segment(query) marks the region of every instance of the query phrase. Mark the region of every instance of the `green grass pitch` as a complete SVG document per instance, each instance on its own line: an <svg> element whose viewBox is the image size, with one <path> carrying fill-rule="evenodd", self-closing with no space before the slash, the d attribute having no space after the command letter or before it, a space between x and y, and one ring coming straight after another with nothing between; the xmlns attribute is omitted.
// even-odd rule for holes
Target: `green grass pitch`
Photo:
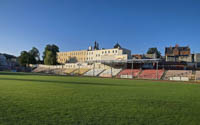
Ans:
<svg viewBox="0 0 200 125"><path fill-rule="evenodd" d="M32 74L18 73L12 73L0 72L0 125L12 125L16 124L21 125L46 125L57 124L64 125L196 125L200 124L200 85L195 84L160 81L136 80L110 79L82 77L51 76L45 76Z"/></svg>

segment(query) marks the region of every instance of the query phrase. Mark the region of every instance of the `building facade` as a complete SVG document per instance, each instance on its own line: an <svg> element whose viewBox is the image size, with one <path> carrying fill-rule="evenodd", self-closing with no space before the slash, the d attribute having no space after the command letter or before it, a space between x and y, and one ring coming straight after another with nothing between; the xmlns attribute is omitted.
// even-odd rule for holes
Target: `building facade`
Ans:
<svg viewBox="0 0 200 125"><path fill-rule="evenodd" d="M154 54L136 54L132 55L132 58L135 59L157 59L157 54L156 53Z"/></svg>
<svg viewBox="0 0 200 125"><path fill-rule="evenodd" d="M57 59L58 63L59 63L63 64L68 63L87 62L92 61L111 60L126 60L131 58L131 51L127 49L123 48L122 48L119 46L115 48L109 49L95 49L99 46L95 47L94 48L93 50L92 47L88 47L90 48L87 50L74 51L68 52L61 52L57 53ZM98 45L98 43L95 43L95 46Z"/></svg>
<svg viewBox="0 0 200 125"><path fill-rule="evenodd" d="M87 50L79 50L81 51L77 51L63 52L58 52L57 55L57 62L62 64L69 63L84 62L87 60Z"/></svg>
<svg viewBox="0 0 200 125"><path fill-rule="evenodd" d="M131 58L131 51L123 48L115 48L111 49L107 49L95 50L88 51L87 60L88 61L93 61L97 60L95 61L106 60L126 60Z"/></svg>
<svg viewBox="0 0 200 125"><path fill-rule="evenodd" d="M165 50L165 56L166 62L192 62L192 57L190 48L188 46L184 47L180 47L177 45L174 47L166 47Z"/></svg>

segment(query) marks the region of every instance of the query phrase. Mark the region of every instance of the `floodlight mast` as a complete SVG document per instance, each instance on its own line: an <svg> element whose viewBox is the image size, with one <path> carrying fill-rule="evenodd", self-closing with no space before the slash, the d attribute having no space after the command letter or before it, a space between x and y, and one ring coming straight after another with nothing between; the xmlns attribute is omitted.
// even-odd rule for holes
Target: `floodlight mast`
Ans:
<svg viewBox="0 0 200 125"><path fill-rule="evenodd" d="M156 80L158 80L158 62L156 62Z"/></svg>
<svg viewBox="0 0 200 125"><path fill-rule="evenodd" d="M132 60L131 72L132 70L132 80L134 75L133 72L133 65L134 65Z"/></svg>
<svg viewBox="0 0 200 125"><path fill-rule="evenodd" d="M79 74L78 75L82 74L80 72L80 67L83 65L80 63L77 64L79 68Z"/></svg>

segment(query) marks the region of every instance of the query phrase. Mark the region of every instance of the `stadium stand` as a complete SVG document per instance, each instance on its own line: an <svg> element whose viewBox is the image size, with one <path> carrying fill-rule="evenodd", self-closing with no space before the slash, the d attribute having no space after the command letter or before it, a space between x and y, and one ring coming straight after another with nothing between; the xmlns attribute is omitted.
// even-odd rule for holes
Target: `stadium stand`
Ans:
<svg viewBox="0 0 200 125"><path fill-rule="evenodd" d="M90 76L109 77L114 77L116 76L118 78L130 78L149 79L154 79L173 80L185 81L194 80L200 80L200 71L190 70L163 70L147 69L143 70L137 69L123 69L123 70L119 68L112 68L112 70L111 70L110 66L108 66L100 64L96 64L94 65L86 65L76 66L73 68L60 65L55 66L41 65L32 66L33 68L32 72L43 73L51 74L64 75L79 75ZM157 73L158 70L158 75Z"/></svg>
<svg viewBox="0 0 200 125"><path fill-rule="evenodd" d="M85 76L97 76L105 70L106 69L92 69L90 70L83 75Z"/></svg>
<svg viewBox="0 0 200 125"><path fill-rule="evenodd" d="M200 71L196 71L196 80L200 80Z"/></svg>
<svg viewBox="0 0 200 125"><path fill-rule="evenodd" d="M74 72L79 69L73 68L68 68L70 69L66 69L65 72L67 75L74 75Z"/></svg>
<svg viewBox="0 0 200 125"><path fill-rule="evenodd" d="M47 72L47 68L42 67L38 67L36 68L31 72L40 73L46 73Z"/></svg>
<svg viewBox="0 0 200 125"><path fill-rule="evenodd" d="M31 72L40 73L54 74L61 75L65 75L65 70L67 69L53 68L42 67L38 67L36 68Z"/></svg>
<svg viewBox="0 0 200 125"><path fill-rule="evenodd" d="M192 70L169 70L167 71L166 72L164 78L164 80L170 80L170 77L188 77L190 80L192 76Z"/></svg>
<svg viewBox="0 0 200 125"><path fill-rule="evenodd" d="M90 70L91 69L85 68L81 68L76 70L73 72L75 75L82 75Z"/></svg>
<svg viewBox="0 0 200 125"><path fill-rule="evenodd" d="M121 71L117 76L117 78L130 78L137 77L139 74L141 70L139 69L125 69Z"/></svg>
<svg viewBox="0 0 200 125"><path fill-rule="evenodd" d="M98 76L102 77L108 77L117 76L120 72L122 69L118 69L112 68L112 71L111 69L107 69Z"/></svg>
<svg viewBox="0 0 200 125"><path fill-rule="evenodd" d="M66 69L61 69L57 68L55 69L51 69L50 72L52 74L63 75L67 74L65 73Z"/></svg>
<svg viewBox="0 0 200 125"><path fill-rule="evenodd" d="M143 79L158 79L156 78L161 79L162 76L164 72L164 70L158 70L158 77L157 75L157 71L152 69L148 70L144 70L139 74L138 78Z"/></svg>

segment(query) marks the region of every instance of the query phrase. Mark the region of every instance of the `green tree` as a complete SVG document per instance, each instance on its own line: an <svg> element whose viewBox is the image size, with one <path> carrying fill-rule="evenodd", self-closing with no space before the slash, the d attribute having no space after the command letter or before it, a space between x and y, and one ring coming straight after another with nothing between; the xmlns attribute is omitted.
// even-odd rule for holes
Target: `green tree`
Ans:
<svg viewBox="0 0 200 125"><path fill-rule="evenodd" d="M54 45L47 45L45 48L45 49L43 53L43 58L45 66L46 65L56 65L57 63L57 52L59 52L59 50L58 46L57 46L53 44ZM50 54L51 57L49 57Z"/></svg>
<svg viewBox="0 0 200 125"><path fill-rule="evenodd" d="M54 56L52 51L46 51L46 55L44 60L44 64L47 65L54 65L54 58L53 60Z"/></svg>
<svg viewBox="0 0 200 125"><path fill-rule="evenodd" d="M28 66L26 65L30 64L30 54L26 51L22 51L19 57L19 61L20 65L24 66Z"/></svg>
<svg viewBox="0 0 200 125"><path fill-rule="evenodd" d="M33 47L29 52L29 53L34 59L32 60L37 62L36 63L40 62L40 55L39 50L35 47ZM34 64L33 62L32 64Z"/></svg>
<svg viewBox="0 0 200 125"><path fill-rule="evenodd" d="M40 53L39 55L39 50L37 48L33 47L29 52L26 51L22 51L19 57L19 62L22 66L26 66L30 64L37 64L39 61L40 60L39 57Z"/></svg>
<svg viewBox="0 0 200 125"><path fill-rule="evenodd" d="M147 54L156 54L158 59L159 57L160 59L161 55L160 50L159 52L157 48L149 48L147 52Z"/></svg>

